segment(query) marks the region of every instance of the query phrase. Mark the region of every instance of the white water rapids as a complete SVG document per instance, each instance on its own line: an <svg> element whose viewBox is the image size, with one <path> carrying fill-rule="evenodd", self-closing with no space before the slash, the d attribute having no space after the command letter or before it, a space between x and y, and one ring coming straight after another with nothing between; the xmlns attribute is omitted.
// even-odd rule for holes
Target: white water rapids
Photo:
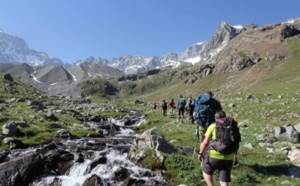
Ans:
<svg viewBox="0 0 300 186"><path fill-rule="evenodd" d="M65 175L49 174L45 174L38 178L33 181L29 186L44 186L48 185L59 186L57 185L66 186L80 186L84 185L84 182L93 175L97 175L101 179L102 185L107 186L119 186L123 185L123 181L117 181L111 178L113 173L121 167L126 168L130 173L130 178L141 180L145 180L146 184L149 179L154 180L160 185L164 185L165 182L163 176L154 174L151 170L140 167L136 164L128 159L128 153L122 153L122 150L117 150L125 147L128 149L132 144L121 144L115 145L111 144L107 144L105 150L99 151L94 151L90 150L82 153L84 156L84 162L80 163L76 161L74 164ZM114 138L120 139L125 138L132 138L132 142L137 135L131 128L140 124L145 120L142 120L135 124L129 127L127 126L125 127L123 123L117 120L112 119L111 122L112 122L120 127L120 131L116 134ZM82 144L83 141L92 143L96 142L97 138L83 138L85 139L69 140L60 141L67 146L74 146ZM105 164L99 164L90 170L90 165L92 161L102 156L104 153L107 160ZM55 180L59 180L59 182L55 182Z"/></svg>

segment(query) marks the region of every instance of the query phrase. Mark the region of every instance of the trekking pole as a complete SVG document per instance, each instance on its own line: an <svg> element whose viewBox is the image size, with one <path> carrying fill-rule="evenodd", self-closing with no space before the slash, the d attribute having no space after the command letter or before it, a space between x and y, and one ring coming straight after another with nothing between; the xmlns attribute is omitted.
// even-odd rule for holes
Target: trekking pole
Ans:
<svg viewBox="0 0 300 186"><path fill-rule="evenodd" d="M197 135L196 133L197 138L196 136L196 141L195 146L193 151L192 160L190 164L189 170L191 170L192 165L193 163L196 150L197 145L199 140L199 136L198 127L197 127L196 131Z"/></svg>
<svg viewBox="0 0 300 186"><path fill-rule="evenodd" d="M233 166L238 166L239 162L238 161L237 154L237 150L234 154L234 157Z"/></svg>

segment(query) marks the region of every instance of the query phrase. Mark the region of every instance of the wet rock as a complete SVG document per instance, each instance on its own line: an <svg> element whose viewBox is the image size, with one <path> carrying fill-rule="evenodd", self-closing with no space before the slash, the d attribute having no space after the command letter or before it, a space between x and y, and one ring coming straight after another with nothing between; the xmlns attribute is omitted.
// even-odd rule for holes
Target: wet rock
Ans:
<svg viewBox="0 0 300 186"><path fill-rule="evenodd" d="M86 180L85 181L82 186L103 186L101 178L95 174L94 174Z"/></svg>
<svg viewBox="0 0 300 186"><path fill-rule="evenodd" d="M0 164L3 163L9 154L9 152L5 150L5 151L0 152Z"/></svg>
<svg viewBox="0 0 300 186"><path fill-rule="evenodd" d="M129 178L130 174L128 170L129 169L127 169L123 167L119 167L115 172L114 171L110 178L113 180L122 181L124 181L128 176Z"/></svg>
<svg viewBox="0 0 300 186"><path fill-rule="evenodd" d="M74 159L75 162L82 163L84 162L84 158L83 154L79 153L80 154L75 154Z"/></svg>
<svg viewBox="0 0 300 186"><path fill-rule="evenodd" d="M14 186L29 185L29 184L32 180L43 172L44 165L45 163L37 153L31 153L26 155L25 155L4 163L0 164L0 185Z"/></svg>
<svg viewBox="0 0 300 186"><path fill-rule="evenodd" d="M60 158L61 158L61 161L65 161L74 160L74 155L73 154L69 152L66 152L62 154Z"/></svg>
<svg viewBox="0 0 300 186"><path fill-rule="evenodd" d="M57 149L58 148L57 144L53 143L51 143L46 145L42 148L42 152L45 153L51 150Z"/></svg>
<svg viewBox="0 0 300 186"><path fill-rule="evenodd" d="M95 142L91 143L93 142L88 142L84 145L85 149L90 150L102 150L106 149L106 143L98 142L99 143Z"/></svg>
<svg viewBox="0 0 300 186"><path fill-rule="evenodd" d="M63 162L58 162L58 170L57 168L56 173L58 173L62 175L68 174L70 170L70 169L74 164L74 162L72 161L65 161Z"/></svg>
<svg viewBox="0 0 300 186"><path fill-rule="evenodd" d="M131 186L135 184L137 180L137 179L129 177L123 182L123 185L126 186Z"/></svg>
<svg viewBox="0 0 300 186"><path fill-rule="evenodd" d="M94 169L97 165L102 164L106 164L107 160L107 158L103 156L103 157L98 158L92 161L88 166L88 172L89 172Z"/></svg>

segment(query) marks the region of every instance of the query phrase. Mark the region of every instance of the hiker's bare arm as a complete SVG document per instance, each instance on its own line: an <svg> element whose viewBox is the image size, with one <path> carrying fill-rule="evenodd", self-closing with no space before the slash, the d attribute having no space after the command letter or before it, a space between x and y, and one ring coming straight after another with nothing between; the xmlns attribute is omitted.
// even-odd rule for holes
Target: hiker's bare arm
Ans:
<svg viewBox="0 0 300 186"><path fill-rule="evenodd" d="M200 149L199 154L204 154L205 150L209 144L209 142L210 138L206 136L200 145Z"/></svg>
<svg viewBox="0 0 300 186"><path fill-rule="evenodd" d="M205 137L201 144L200 145L200 150L198 156L199 161L202 161L204 157L204 154L205 150L209 144L209 137Z"/></svg>

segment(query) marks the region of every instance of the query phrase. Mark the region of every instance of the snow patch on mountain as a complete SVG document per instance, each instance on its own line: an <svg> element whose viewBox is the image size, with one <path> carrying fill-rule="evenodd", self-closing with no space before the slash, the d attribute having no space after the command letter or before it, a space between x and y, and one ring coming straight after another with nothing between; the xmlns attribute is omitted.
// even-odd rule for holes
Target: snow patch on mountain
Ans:
<svg viewBox="0 0 300 186"><path fill-rule="evenodd" d="M233 28L240 30L244 28L244 26L240 25L234 25Z"/></svg>
<svg viewBox="0 0 300 186"><path fill-rule="evenodd" d="M76 83L77 79L76 76L68 71L68 72L72 77L73 81L75 81Z"/></svg>
<svg viewBox="0 0 300 186"><path fill-rule="evenodd" d="M193 64L193 65L199 62L200 62L201 59L200 56L195 56L197 57L191 58L184 60L184 62L187 62Z"/></svg>
<svg viewBox="0 0 300 186"><path fill-rule="evenodd" d="M31 74L30 75L34 81L39 82L37 83L41 83L43 82L39 81L37 77L32 74L36 73L36 71L35 71Z"/></svg>

